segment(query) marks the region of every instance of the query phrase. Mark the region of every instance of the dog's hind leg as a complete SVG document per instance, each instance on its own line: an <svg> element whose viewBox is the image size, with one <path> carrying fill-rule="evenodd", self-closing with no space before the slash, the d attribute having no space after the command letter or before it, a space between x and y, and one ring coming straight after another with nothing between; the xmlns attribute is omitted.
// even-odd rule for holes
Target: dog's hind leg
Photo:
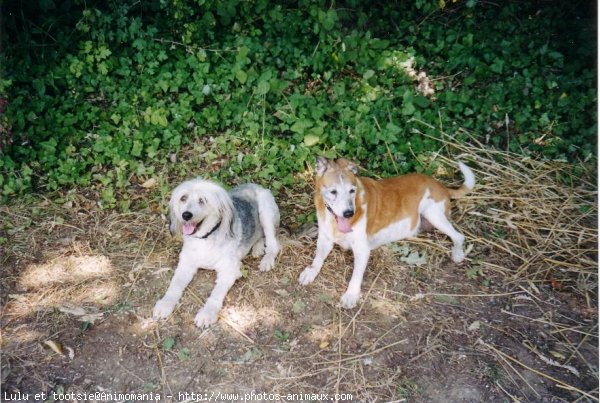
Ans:
<svg viewBox="0 0 600 403"><path fill-rule="evenodd" d="M252 246L251 251L251 255L256 258L260 257L261 256L265 253L265 239L266 238L262 237Z"/></svg>
<svg viewBox="0 0 600 403"><path fill-rule="evenodd" d="M193 278L199 268L194 267L194 262L181 258L179 262L174 275L164 296L155 305L153 309L153 319L164 319L170 316L181 297L184 290Z"/></svg>
<svg viewBox="0 0 600 403"><path fill-rule="evenodd" d="M275 260L280 250L280 246L276 236L277 229L279 225L280 219L279 210L272 195L269 191L263 189L257 190L257 200L259 219L264 235L264 255L259 266L260 271L268 271L272 269L275 263Z"/></svg>
<svg viewBox="0 0 600 403"><path fill-rule="evenodd" d="M242 274L240 270L241 262L226 262L227 267L219 270L217 270L217 277L214 288L203 306L198 312L194 321L197 327L202 328L207 327L216 322L218 318L218 314L222 307L226 295L229 290L234 284L237 279L241 277Z"/></svg>
<svg viewBox="0 0 600 403"><path fill-rule="evenodd" d="M446 216L442 204L438 209L437 205L423 211L422 215L429 221L432 226L447 235L453 241L452 256L452 260L456 263L460 263L464 260L465 256L463 249L463 245L465 237L455 229Z"/></svg>

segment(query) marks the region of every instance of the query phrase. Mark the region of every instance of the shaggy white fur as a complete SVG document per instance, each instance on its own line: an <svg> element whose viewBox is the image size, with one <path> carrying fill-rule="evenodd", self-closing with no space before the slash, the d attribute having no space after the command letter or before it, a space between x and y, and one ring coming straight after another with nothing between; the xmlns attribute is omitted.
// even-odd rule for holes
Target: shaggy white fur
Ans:
<svg viewBox="0 0 600 403"><path fill-rule="evenodd" d="M261 271L268 271L273 267L280 248L276 235L280 219L279 210L270 191L254 184L248 184L237 187L228 192L220 186L212 182L198 178L184 182L174 189L169 205L171 233L183 235L183 246L179 256L179 262L172 280L163 298L158 301L153 310L153 318L158 319L165 319L171 314L186 288L199 268L216 271L217 277L214 289L204 305L198 312L195 318L195 324L200 328L208 326L216 322L226 294L241 275L241 260L252 250L254 256L264 255L259 266Z"/></svg>

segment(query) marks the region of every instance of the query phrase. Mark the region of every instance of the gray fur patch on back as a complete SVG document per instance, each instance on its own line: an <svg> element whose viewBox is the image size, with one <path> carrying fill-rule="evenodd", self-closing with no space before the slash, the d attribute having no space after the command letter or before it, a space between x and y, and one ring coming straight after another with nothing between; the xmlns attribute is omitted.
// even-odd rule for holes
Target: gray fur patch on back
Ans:
<svg viewBox="0 0 600 403"><path fill-rule="evenodd" d="M251 203L244 199L232 195L232 200L234 208L241 222L242 235L242 239L246 241L250 240L253 236L257 228L256 227L258 218L256 209Z"/></svg>

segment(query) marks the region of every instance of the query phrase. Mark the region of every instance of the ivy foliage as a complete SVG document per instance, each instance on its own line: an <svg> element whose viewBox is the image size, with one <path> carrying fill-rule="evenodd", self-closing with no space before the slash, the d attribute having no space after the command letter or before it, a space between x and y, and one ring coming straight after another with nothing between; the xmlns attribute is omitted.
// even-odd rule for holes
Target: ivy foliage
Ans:
<svg viewBox="0 0 600 403"><path fill-rule="evenodd" d="M295 176L319 154L348 156L385 175L420 169L419 159L440 146L434 139L442 130L460 139L465 130L500 148L563 160L590 158L596 150L596 50L593 15L586 2L511 1L503 2L405 0L390 2L304 0L285 2L231 0L67 1L40 0L28 2L4 1L5 28L2 34L6 48L1 60L0 108L6 108L0 122L0 187L3 197L31 191L101 184L104 206L115 207L117 191L130 185L132 178L153 175L157 163L165 163L185 145L211 138L206 163L218 155L230 156L231 164L219 172L221 179L247 179L267 183L275 189L295 183ZM434 92L425 94L418 87L417 73L424 74Z"/></svg>

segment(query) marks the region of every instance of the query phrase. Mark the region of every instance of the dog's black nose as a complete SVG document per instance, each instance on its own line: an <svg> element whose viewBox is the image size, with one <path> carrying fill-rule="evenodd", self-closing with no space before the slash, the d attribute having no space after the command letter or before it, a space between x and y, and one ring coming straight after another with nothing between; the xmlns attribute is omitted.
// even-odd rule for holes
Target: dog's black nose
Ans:
<svg viewBox="0 0 600 403"><path fill-rule="evenodd" d="M347 210L343 212L343 213L344 218L349 218L353 217L354 213L354 211L352 210Z"/></svg>
<svg viewBox="0 0 600 403"><path fill-rule="evenodd" d="M182 213L182 217L185 221L189 221L193 216L193 214L191 212L187 211Z"/></svg>

